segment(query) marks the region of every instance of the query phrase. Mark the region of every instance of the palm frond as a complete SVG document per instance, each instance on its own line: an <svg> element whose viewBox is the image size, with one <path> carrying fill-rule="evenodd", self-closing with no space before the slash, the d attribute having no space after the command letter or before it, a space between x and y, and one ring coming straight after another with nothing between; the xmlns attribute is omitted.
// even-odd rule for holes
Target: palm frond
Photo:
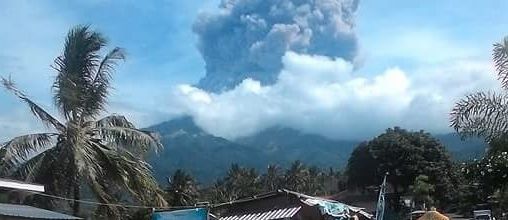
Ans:
<svg viewBox="0 0 508 220"><path fill-rule="evenodd" d="M125 59L125 54L123 49L117 47L108 53L101 61L97 71L91 85L87 100L85 100L85 106L86 104L85 113L88 116L94 116L98 115L105 106L109 92L111 76L117 64L117 61Z"/></svg>
<svg viewBox="0 0 508 220"><path fill-rule="evenodd" d="M94 155L94 160L86 160L87 167L92 168L87 171L87 178L93 180L100 179L109 180L104 182L96 181L104 188L108 188L104 184L112 187L112 184L118 184L120 187L125 189L135 198L146 204L165 205L165 201L162 196L162 193L153 177L150 169L150 165L138 157L126 150L118 150L110 149L106 146L98 142L94 142L86 145L89 149L88 151ZM103 195L106 199L106 195Z"/></svg>
<svg viewBox="0 0 508 220"><path fill-rule="evenodd" d="M83 143L80 148L75 149L74 160L75 166L78 170L80 178L86 183L98 201L104 203L113 203L114 199L108 191L106 183L108 179L113 178L110 174L115 171L108 170L112 168L112 163L107 152L111 151L110 149L100 143L100 140L92 139L93 140L88 140ZM105 206L101 209L105 209L109 216L110 217L119 216L119 209L115 206Z"/></svg>
<svg viewBox="0 0 508 220"><path fill-rule="evenodd" d="M118 179L129 192L136 198L140 200L143 204L159 206L166 206L167 204L162 195L163 194L154 178L150 169L150 165L127 151L120 154L116 153L111 155L111 159L115 162L120 178Z"/></svg>
<svg viewBox="0 0 508 220"><path fill-rule="evenodd" d="M28 105L32 113L43 122L46 126L50 126L61 132L65 130L65 126L61 123L54 117L43 109L43 108L39 106L25 95L21 90L17 89L14 83L11 79L7 79L2 77L1 79L3 87L14 94L16 96Z"/></svg>
<svg viewBox="0 0 508 220"><path fill-rule="evenodd" d="M56 161L54 155L56 152L56 148L51 148L31 158L14 169L13 176L23 179L28 182L34 182L36 178L40 175L41 168L45 167L49 167Z"/></svg>
<svg viewBox="0 0 508 220"><path fill-rule="evenodd" d="M508 129L508 96L505 94L487 93L479 92L467 96L462 100L456 103L451 113L451 120L450 118L451 125L456 131L464 137L469 136L480 136L485 137L487 141L491 141L505 134Z"/></svg>
<svg viewBox="0 0 508 220"><path fill-rule="evenodd" d="M157 152L162 149L162 145L159 140L158 136L154 133L146 131L139 130L134 128L120 127L103 127L97 129L99 137L106 145L110 145L124 148L130 151L140 155L153 149Z"/></svg>
<svg viewBox="0 0 508 220"><path fill-rule="evenodd" d="M121 115L110 115L99 120L95 123L96 127L121 127L130 128L134 128L136 127L123 116Z"/></svg>
<svg viewBox="0 0 508 220"><path fill-rule="evenodd" d="M496 43L492 46L494 46L493 53L493 58L497 72L498 72L498 77L502 84L503 88L508 90L508 37L505 37L502 43Z"/></svg>
<svg viewBox="0 0 508 220"><path fill-rule="evenodd" d="M56 142L56 138L59 134L51 133L41 133L37 134L31 134L17 137L7 142L1 144L0 148L3 152L3 156L0 161L0 169L1 173L6 173L11 172L17 166L25 162L35 155L39 154L44 151L50 148L55 146Z"/></svg>
<svg viewBox="0 0 508 220"><path fill-rule="evenodd" d="M88 98L88 92L91 88L95 77L95 73L101 62L99 53L100 49L106 45L107 41L101 34L90 30L88 26L77 26L68 33L64 49L63 55L56 59L53 67L58 73L55 81L53 85L55 103L63 114L67 119L79 117L85 110L85 103Z"/></svg>

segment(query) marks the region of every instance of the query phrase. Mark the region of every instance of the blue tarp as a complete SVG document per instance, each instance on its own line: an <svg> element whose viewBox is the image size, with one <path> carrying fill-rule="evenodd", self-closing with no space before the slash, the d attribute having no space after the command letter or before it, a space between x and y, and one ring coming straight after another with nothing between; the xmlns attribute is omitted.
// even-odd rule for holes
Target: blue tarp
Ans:
<svg viewBox="0 0 508 220"><path fill-rule="evenodd" d="M208 212L206 208L193 208L195 209L190 209L171 211L167 211L155 212L152 216L152 220L207 220L208 218Z"/></svg>
<svg viewBox="0 0 508 220"><path fill-rule="evenodd" d="M325 214L333 217L336 219L348 219L349 217L349 208L347 205L337 202L333 202L328 200L312 199L308 199L304 202L314 205L318 205L320 210L322 214Z"/></svg>

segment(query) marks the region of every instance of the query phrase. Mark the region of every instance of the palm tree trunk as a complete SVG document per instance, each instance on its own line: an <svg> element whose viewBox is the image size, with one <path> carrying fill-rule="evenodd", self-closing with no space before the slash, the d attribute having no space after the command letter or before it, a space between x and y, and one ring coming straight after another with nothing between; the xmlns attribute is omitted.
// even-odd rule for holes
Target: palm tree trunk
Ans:
<svg viewBox="0 0 508 220"><path fill-rule="evenodd" d="M80 200L80 190L79 177L76 177L75 185L73 191L73 199L75 200L73 203L73 207L72 205L73 210L73 214L76 216L80 215L79 214L80 208L80 202L77 201Z"/></svg>

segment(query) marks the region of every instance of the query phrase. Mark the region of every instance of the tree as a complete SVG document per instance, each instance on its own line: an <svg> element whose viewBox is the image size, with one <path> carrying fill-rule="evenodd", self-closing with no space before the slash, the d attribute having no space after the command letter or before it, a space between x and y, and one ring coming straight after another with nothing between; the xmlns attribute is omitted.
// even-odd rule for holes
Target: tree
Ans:
<svg viewBox="0 0 508 220"><path fill-rule="evenodd" d="M189 174L182 170L179 169L175 171L172 177L168 179L169 181L169 185L166 191L168 196L168 201L170 205L175 206L187 206L194 205L197 201L198 194L197 187L196 183L193 177Z"/></svg>
<svg viewBox="0 0 508 220"><path fill-rule="evenodd" d="M229 170L227 175L224 179L224 185L229 192L230 196L229 197L230 201L251 196L255 195L259 193L261 188L260 185L260 180L259 176L254 168L246 168L242 167L237 164L233 164Z"/></svg>
<svg viewBox="0 0 508 220"><path fill-rule="evenodd" d="M155 135L138 129L122 115L112 115L99 119L105 109L110 87L111 75L114 71L118 61L124 60L124 51L118 47L101 56L102 49L107 45L107 41L100 33L93 31L87 26L77 26L68 32L62 56L56 58L53 68L58 72L53 85L54 104L62 117L55 117L38 105L22 91L17 88L11 79L1 78L3 87L16 96L29 107L32 113L49 128L50 132L24 135L16 137L0 146L0 170L1 176L14 176L29 181L35 181L46 184L52 194L79 199L82 186L86 186L99 202L110 203L116 201L111 190L122 189L129 193L133 199L145 204L164 205L165 203L157 184L151 173L149 165L143 160L143 156L148 150L162 148ZM112 217L118 216L119 212L115 206L106 206ZM79 213L79 202L74 202L72 207L75 214Z"/></svg>
<svg viewBox="0 0 508 220"><path fill-rule="evenodd" d="M328 172L324 175L324 190L323 194L326 195L331 195L336 194L343 191L347 189L347 174L344 172L339 171L335 171L333 168L329 168Z"/></svg>
<svg viewBox="0 0 508 220"><path fill-rule="evenodd" d="M422 131L416 132L412 132L396 127L395 127L378 136L372 140L359 146L351 156L347 171L351 178L350 183L358 187L363 187L372 182L379 184L383 176L387 171L389 174L387 180L394 188L396 193L405 193L409 192L409 188L414 182L417 176L421 175L425 175L429 178L429 182L435 186L435 198L440 202L445 204L453 199L454 191L454 185L458 182L453 173L453 164L444 146L429 134Z"/></svg>
<svg viewBox="0 0 508 220"><path fill-rule="evenodd" d="M431 196L434 192L434 188L436 188L431 184L429 182L429 177L425 175L420 175L416 177L416 178L413 185L412 184L411 189L413 196L415 202L422 205L422 210L425 210L425 207L431 207L433 204L433 200Z"/></svg>
<svg viewBox="0 0 508 220"><path fill-rule="evenodd" d="M508 89L508 37L505 37L502 43L498 43L494 44L493 53L493 58L499 80L504 91L500 93L492 92L485 92L481 91L468 95L463 99L455 104L451 112L451 126L460 134L464 137L471 136L478 136L483 137L489 142L503 137L508 130L508 95L506 92Z"/></svg>
<svg viewBox="0 0 508 220"><path fill-rule="evenodd" d="M309 172L307 168L301 161L297 160L292 163L290 167L286 172L284 179L285 184L284 185L290 190L301 192L305 192L306 186L309 182Z"/></svg>
<svg viewBox="0 0 508 220"><path fill-rule="evenodd" d="M379 185L379 181L380 177L376 177L377 173L378 164L371 153L369 146L367 142L362 142L358 147L354 149L348 161L346 173L348 177L348 188L355 188L357 187L363 190L369 186Z"/></svg>
<svg viewBox="0 0 508 220"><path fill-rule="evenodd" d="M481 160L472 162L470 165L465 167L465 173L473 182L479 186L477 191L481 191L483 195L481 199L486 199L487 196L494 194L502 196L507 191L506 182L508 182L508 92L508 37L505 37L502 43L494 43L493 54L493 58L498 78L501 84L502 92L478 92L468 95L463 99L455 104L451 112L451 125L458 133L464 137L475 136L484 137L489 144L489 148L487 154Z"/></svg>
<svg viewBox="0 0 508 220"><path fill-rule="evenodd" d="M281 188L283 183L283 180L281 172L280 167L276 165L269 165L267 168L266 173L262 175L261 180L262 185L265 191L269 192L270 191L274 191Z"/></svg>

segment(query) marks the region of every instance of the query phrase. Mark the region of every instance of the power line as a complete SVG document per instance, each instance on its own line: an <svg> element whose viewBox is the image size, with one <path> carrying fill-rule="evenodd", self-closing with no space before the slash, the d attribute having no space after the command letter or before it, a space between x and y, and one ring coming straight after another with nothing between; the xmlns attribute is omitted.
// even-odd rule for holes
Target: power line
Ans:
<svg viewBox="0 0 508 220"><path fill-rule="evenodd" d="M118 207L134 208L143 209L177 209L192 208L201 207L199 206L165 206L157 207L147 206L131 205L127 204L105 203L87 200L80 200L69 198L38 192L28 191L28 193L50 198L63 200L82 203L84 204L95 205L113 206ZM27 191L19 190L12 190L10 191L15 191L27 193Z"/></svg>

